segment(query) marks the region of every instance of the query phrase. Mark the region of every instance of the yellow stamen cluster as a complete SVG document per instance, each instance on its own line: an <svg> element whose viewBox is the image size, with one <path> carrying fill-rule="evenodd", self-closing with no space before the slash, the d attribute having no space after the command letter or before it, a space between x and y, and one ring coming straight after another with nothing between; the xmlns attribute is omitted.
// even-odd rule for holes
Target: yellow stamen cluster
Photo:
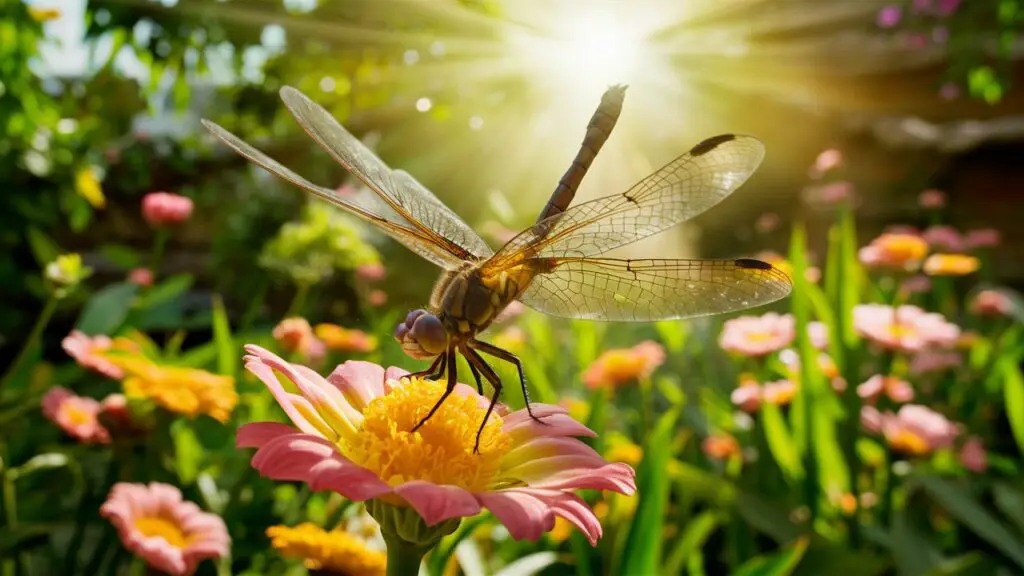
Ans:
<svg viewBox="0 0 1024 576"><path fill-rule="evenodd" d="M391 392L370 402L363 413L364 419L358 434L351 438L342 439L339 448L351 460L376 474L384 481L393 486L412 480L423 480L437 484L455 485L470 491L483 491L494 481L501 467L501 460L511 447L511 438L502 431L502 420L496 413L491 413L480 437L479 454L473 452L477 434L486 410L476 393L465 397L454 392L433 416L417 432L410 432L427 414L444 392L445 384L417 378L411 379L404 378Z"/></svg>
<svg viewBox="0 0 1024 576"><path fill-rule="evenodd" d="M233 378L191 368L159 366L148 360L140 357L122 359L117 362L125 371L128 377L123 381L124 394L130 398L147 398L169 411L193 417L202 414L208 415L221 422L227 421L238 400Z"/></svg>
<svg viewBox="0 0 1024 576"><path fill-rule="evenodd" d="M185 548L188 544L188 540L181 528L177 523L161 517L139 517L134 522L134 527L143 535L147 537L158 537L162 538L169 544L174 547L181 549Z"/></svg>
<svg viewBox="0 0 1024 576"><path fill-rule="evenodd" d="M274 526L267 529L267 534L271 539L272 546L284 556L303 559L306 567L311 570L318 570L350 576L371 576L384 575L386 567L386 556L385 552L369 549L361 539L341 530L326 531L311 523L304 523L294 527Z"/></svg>
<svg viewBox="0 0 1024 576"><path fill-rule="evenodd" d="M911 455L924 455L929 453L931 449L928 442L921 436L909 430L899 430L888 437L888 441L891 448L896 451Z"/></svg>

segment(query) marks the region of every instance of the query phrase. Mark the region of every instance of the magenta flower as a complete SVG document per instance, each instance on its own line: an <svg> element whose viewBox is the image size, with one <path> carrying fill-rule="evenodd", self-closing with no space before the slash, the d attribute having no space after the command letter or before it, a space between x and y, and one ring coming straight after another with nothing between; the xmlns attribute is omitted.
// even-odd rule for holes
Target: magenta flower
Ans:
<svg viewBox="0 0 1024 576"><path fill-rule="evenodd" d="M997 229L990 228L977 229L969 230L964 237L964 244L970 249L995 247L999 245L1001 241L1001 234Z"/></svg>
<svg viewBox="0 0 1024 576"><path fill-rule="evenodd" d="M832 148L822 151L816 158L811 170L811 178L819 178L826 173L843 165L843 156L840 150Z"/></svg>
<svg viewBox="0 0 1024 576"><path fill-rule="evenodd" d="M193 208L193 203L191 199L180 195L166 192L153 192L143 196L142 207L143 218L152 226L160 227L182 223L190 218Z"/></svg>
<svg viewBox="0 0 1024 576"><path fill-rule="evenodd" d="M899 403L904 403L913 400L914 396L914 391L910 383L898 378L890 376L875 375L857 387L857 394L867 402L873 404L883 395L887 396L892 402Z"/></svg>
<svg viewBox="0 0 1024 576"><path fill-rule="evenodd" d="M762 398L762 387L756 382L747 382L734 389L731 395L731 402L741 410L751 414L757 412L760 406Z"/></svg>
<svg viewBox="0 0 1024 576"><path fill-rule="evenodd" d="M964 239L956 229L950 226L931 226L922 233L922 237L928 244L933 249L950 252L962 252L966 247Z"/></svg>
<svg viewBox="0 0 1024 576"><path fill-rule="evenodd" d="M901 6L893 4L884 6L880 9L877 15L876 22L879 28L887 29L892 28L898 25L902 18L902 10Z"/></svg>
<svg viewBox="0 0 1024 576"><path fill-rule="evenodd" d="M45 417L55 423L68 435L83 443L90 444L106 444L110 442L109 432L100 424L98 416L101 410L101 406L99 402L91 398L78 396L63 387L54 387L47 391L42 400L42 410Z"/></svg>
<svg viewBox="0 0 1024 576"><path fill-rule="evenodd" d="M117 530L125 547L141 558L153 569L177 576L192 574L202 560L220 558L229 554L230 541L225 524L219 516L204 512L194 503L183 501L181 492L176 486L160 483L141 484L119 483L114 485L106 501L100 509L100 514L109 519Z"/></svg>
<svg viewBox="0 0 1024 576"><path fill-rule="evenodd" d="M863 304L855 307L853 312L855 329L863 337L882 347L907 352L917 352L931 346L946 347L953 347L960 335L960 329L955 325L946 321L942 315L937 313L929 313L915 306L905 305L894 310L891 306L876 304Z"/></svg>
<svg viewBox="0 0 1024 576"><path fill-rule="evenodd" d="M151 270L144 268L134 268L128 273L127 281L141 287L149 287L153 285L154 281L154 276Z"/></svg>
<svg viewBox="0 0 1024 576"><path fill-rule="evenodd" d="M984 473L987 469L987 452L980 438L975 436L967 439L960 448L959 458L962 465L969 470L976 473Z"/></svg>
<svg viewBox="0 0 1024 576"><path fill-rule="evenodd" d="M724 350L747 356L763 356L782 349L792 343L795 338L795 323L792 315L781 315L771 312L760 316L745 316L729 320L724 323L719 339L719 344Z"/></svg>
<svg viewBox="0 0 1024 576"><path fill-rule="evenodd" d="M918 203L922 208L929 209L938 209L943 208L946 204L946 196L944 192L938 190L930 189L920 193L918 197Z"/></svg>
<svg viewBox="0 0 1024 576"><path fill-rule="evenodd" d="M863 406L861 416L862 426L870 432L883 435L890 446L895 450L906 454L918 456L926 455L937 450L951 448L961 431L960 426L952 422L941 414L921 405L908 404L901 407L897 413L881 412L871 406Z"/></svg>
<svg viewBox="0 0 1024 576"><path fill-rule="evenodd" d="M249 423L238 430L237 446L258 448L251 463L262 475L276 480L305 482L314 490L332 490L354 501L382 500L393 506L414 509L429 526L489 509L508 529L513 538L534 540L553 528L556 516L566 519L582 531L593 544L602 536L602 526L584 501L569 491L579 489L610 490L629 495L636 490L634 469L622 463L609 463L575 436L593 436L593 432L571 418L563 407L533 403L533 412L544 419L544 425L533 421L524 410L510 413L504 407L492 413L479 439L479 453L474 453L476 437L488 400L460 383L439 410L419 430L411 432L444 392L444 383L406 377L406 371L353 360L341 365L326 379L307 367L291 364L258 346L248 345L246 367L266 384L293 424L271 422ZM300 393L287 393L274 371L284 376Z"/></svg>

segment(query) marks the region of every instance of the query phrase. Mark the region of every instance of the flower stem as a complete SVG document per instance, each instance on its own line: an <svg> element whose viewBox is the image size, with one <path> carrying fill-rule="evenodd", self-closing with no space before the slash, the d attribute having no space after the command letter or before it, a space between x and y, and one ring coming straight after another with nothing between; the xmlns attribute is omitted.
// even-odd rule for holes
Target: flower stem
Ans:
<svg viewBox="0 0 1024 576"><path fill-rule="evenodd" d="M6 529L12 534L16 534L18 527L15 487L15 477L12 473L11 468L7 467L2 474L2 495ZM20 554L13 560L5 561L3 571L5 575L24 573L23 571L27 561L24 554Z"/></svg>
<svg viewBox="0 0 1024 576"><path fill-rule="evenodd" d="M149 267L155 277L159 275L159 268L170 234L168 230L160 227L156 232L150 258L150 263Z"/></svg>
<svg viewBox="0 0 1024 576"><path fill-rule="evenodd" d="M26 361L30 353L35 347L43 331L56 310L58 302L58 298L50 297L37 318L35 323L16 358L9 367L0 382L0 390L3 390L19 372L22 364Z"/></svg>
<svg viewBox="0 0 1024 576"><path fill-rule="evenodd" d="M292 301L285 315L285 318L296 316L301 316L304 308L305 308L305 302L310 289L310 284L305 283L298 284L296 292Z"/></svg>
<svg viewBox="0 0 1024 576"><path fill-rule="evenodd" d="M431 547L427 546L418 546L405 541L399 537L385 533L384 537L387 547L387 565L386 572L387 576L418 576L422 560Z"/></svg>

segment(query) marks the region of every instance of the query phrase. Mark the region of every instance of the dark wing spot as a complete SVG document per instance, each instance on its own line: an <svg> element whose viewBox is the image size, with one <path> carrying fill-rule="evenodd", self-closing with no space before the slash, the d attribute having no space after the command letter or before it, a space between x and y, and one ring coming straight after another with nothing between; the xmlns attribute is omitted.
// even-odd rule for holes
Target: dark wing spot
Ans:
<svg viewBox="0 0 1024 576"><path fill-rule="evenodd" d="M695 157L703 155L713 150L720 145L724 143L735 139L735 135L731 134L723 134L708 138L697 144L690 150L690 154Z"/></svg>
<svg viewBox="0 0 1024 576"><path fill-rule="evenodd" d="M745 258L741 258L734 261L737 267L748 269L770 270L774 267L769 263L754 259Z"/></svg>

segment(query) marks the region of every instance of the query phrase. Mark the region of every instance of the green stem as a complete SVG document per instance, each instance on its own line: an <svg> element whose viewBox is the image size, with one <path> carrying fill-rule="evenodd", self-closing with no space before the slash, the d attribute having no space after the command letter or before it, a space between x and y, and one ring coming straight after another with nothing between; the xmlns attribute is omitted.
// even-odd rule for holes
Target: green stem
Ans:
<svg viewBox="0 0 1024 576"><path fill-rule="evenodd" d="M269 288L269 281L266 275L260 275L258 287L252 299L241 320L238 333L244 333L248 331L258 316L267 292Z"/></svg>
<svg viewBox="0 0 1024 576"><path fill-rule="evenodd" d="M5 521L8 531L12 534L17 532L18 525L15 488L15 478L9 467L3 472L2 487L2 494L4 509ZM3 568L4 575L17 574L23 571L27 560L25 554L19 554L15 560L5 561Z"/></svg>
<svg viewBox="0 0 1024 576"><path fill-rule="evenodd" d="M298 285L295 295L285 315L286 318L301 315L303 310L305 307L305 302L310 289L310 284L303 283Z"/></svg>
<svg viewBox="0 0 1024 576"><path fill-rule="evenodd" d="M23 346L15 359L10 366L0 382L0 390L3 390L19 372L22 364L26 361L30 353L35 347L43 331L55 312L58 304L58 299L51 296L40 313Z"/></svg>
<svg viewBox="0 0 1024 576"><path fill-rule="evenodd" d="M384 535L387 548L387 565L386 572L387 576L418 576L423 557L428 553L431 547L416 546L404 541L400 537Z"/></svg>
<svg viewBox="0 0 1024 576"><path fill-rule="evenodd" d="M165 251L167 243L170 237L170 233L167 229L161 228L156 230L154 241L150 257L150 269L154 276L158 276L159 270L163 255Z"/></svg>

